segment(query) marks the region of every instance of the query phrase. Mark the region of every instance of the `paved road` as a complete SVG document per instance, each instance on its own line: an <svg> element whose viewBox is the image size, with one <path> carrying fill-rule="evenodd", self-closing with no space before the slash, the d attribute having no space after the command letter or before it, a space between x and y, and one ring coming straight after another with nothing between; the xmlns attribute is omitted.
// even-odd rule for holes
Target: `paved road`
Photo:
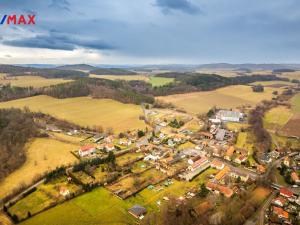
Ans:
<svg viewBox="0 0 300 225"><path fill-rule="evenodd" d="M250 178L254 180L258 178L259 178L260 175L255 172L254 172L243 167L237 167L233 166L230 162L220 157L214 157L216 156L212 157L220 161L221 161L230 168L231 171L235 172L235 171L248 174Z"/></svg>

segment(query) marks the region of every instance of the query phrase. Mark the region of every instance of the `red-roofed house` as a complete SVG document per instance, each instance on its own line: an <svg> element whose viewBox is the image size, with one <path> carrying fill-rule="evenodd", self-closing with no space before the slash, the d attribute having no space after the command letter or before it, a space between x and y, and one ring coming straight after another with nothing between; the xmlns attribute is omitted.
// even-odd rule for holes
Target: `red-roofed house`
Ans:
<svg viewBox="0 0 300 225"><path fill-rule="evenodd" d="M97 150L96 149L94 146L84 146L80 148L78 152L81 157L84 157L93 153Z"/></svg>
<svg viewBox="0 0 300 225"><path fill-rule="evenodd" d="M239 164L244 163L247 159L247 157L243 155L239 155L239 156L235 158L234 162Z"/></svg>
<svg viewBox="0 0 300 225"><path fill-rule="evenodd" d="M233 194L233 190L230 188L229 187L220 185L215 183L209 182L207 182L206 187L209 190L217 194L221 193L224 194L225 197L230 198Z"/></svg>
<svg viewBox="0 0 300 225"><path fill-rule="evenodd" d="M281 208L274 206L273 207L273 212L280 218L284 219L288 219L289 217L289 216L288 212L285 211Z"/></svg>
<svg viewBox="0 0 300 225"><path fill-rule="evenodd" d="M222 170L224 167L225 166L224 163L221 162L221 161L214 159L211 163L211 167L214 168L219 169L217 170Z"/></svg>
<svg viewBox="0 0 300 225"><path fill-rule="evenodd" d="M293 197L293 192L292 192L286 188L280 188L280 195L286 197L287 198L289 198Z"/></svg>
<svg viewBox="0 0 300 225"><path fill-rule="evenodd" d="M109 143L105 145L105 146L106 151L110 152L108 151L112 151L116 148L115 147L113 143Z"/></svg>
<svg viewBox="0 0 300 225"><path fill-rule="evenodd" d="M225 155L224 158L225 159L229 161L231 161L231 158L235 150L233 146L230 146L227 150Z"/></svg>
<svg viewBox="0 0 300 225"><path fill-rule="evenodd" d="M208 158L204 156L202 157L196 161L191 165L187 168L189 168L189 170L193 171L197 169L203 165L208 162Z"/></svg>
<svg viewBox="0 0 300 225"><path fill-rule="evenodd" d="M287 201L288 200L284 198L280 196L276 198L271 202L274 204L278 206L283 207Z"/></svg>

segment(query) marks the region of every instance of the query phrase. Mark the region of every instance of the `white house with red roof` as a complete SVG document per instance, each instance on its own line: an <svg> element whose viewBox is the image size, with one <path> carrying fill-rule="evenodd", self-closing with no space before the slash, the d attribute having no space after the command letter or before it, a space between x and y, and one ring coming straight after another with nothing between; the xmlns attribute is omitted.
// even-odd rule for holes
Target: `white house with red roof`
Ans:
<svg viewBox="0 0 300 225"><path fill-rule="evenodd" d="M271 202L274 204L278 206L282 207L287 203L285 202L289 201L281 196L280 196L276 198Z"/></svg>
<svg viewBox="0 0 300 225"><path fill-rule="evenodd" d="M96 150L97 149L93 146L84 146L80 148L78 152L81 157L84 157L89 155L95 152Z"/></svg>
<svg viewBox="0 0 300 225"><path fill-rule="evenodd" d="M287 198L292 198L293 196L293 192L289 190L286 188L280 188L280 195Z"/></svg>

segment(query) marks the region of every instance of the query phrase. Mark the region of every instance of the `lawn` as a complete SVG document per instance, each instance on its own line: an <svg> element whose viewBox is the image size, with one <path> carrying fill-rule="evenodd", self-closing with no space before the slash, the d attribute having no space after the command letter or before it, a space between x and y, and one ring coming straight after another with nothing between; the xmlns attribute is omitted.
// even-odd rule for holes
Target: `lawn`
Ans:
<svg viewBox="0 0 300 225"><path fill-rule="evenodd" d="M207 113L212 107L217 106L221 108L235 108L239 106L245 105L249 105L253 106L262 101L263 100L270 100L273 96L272 91L276 90L280 92L283 89L277 88L266 87L264 93L257 93L253 92L250 86L242 85L236 85L218 89L213 91L199 92L188 93L157 97L157 99L167 102L171 102L176 106L185 110L190 113L198 114L199 113Z"/></svg>
<svg viewBox="0 0 300 225"><path fill-rule="evenodd" d="M123 191L119 195L124 199L131 195L135 192L139 190L141 190L148 186L148 185L157 183L165 179L166 179L166 175L159 171L155 169L150 169L138 175L131 175L121 179L117 182L113 184L108 186L108 189L113 192L117 192L121 190Z"/></svg>
<svg viewBox="0 0 300 225"><path fill-rule="evenodd" d="M62 83L70 82L73 80L69 80L60 78L55 78L47 79L43 77L37 76L18 76L14 77L8 76L2 76L0 79L0 84L11 84L11 86L24 87L28 87L30 86L36 88L42 87L59 84Z"/></svg>
<svg viewBox="0 0 300 225"><path fill-rule="evenodd" d="M291 111L291 110L284 106L279 106L275 108L273 108L266 113L265 112L264 121L264 127L268 129L279 129L283 127L289 120L293 115L293 114Z"/></svg>
<svg viewBox="0 0 300 225"><path fill-rule="evenodd" d="M195 178L195 179L190 182L182 181L178 181L174 179L172 179L173 184L168 185L170 186L165 186L163 182L159 184L155 185L153 189L146 188L134 196L131 197L125 200L127 203L132 204L138 204L142 205L148 209L149 210L157 210L158 208L157 202L159 199L162 203L164 201L163 198L164 196L171 197L169 196L177 197L184 196L185 192L191 191L200 187L200 184L204 183L209 175L214 174L215 174L217 170L211 168L206 170Z"/></svg>
<svg viewBox="0 0 300 225"><path fill-rule="evenodd" d="M52 225L56 224L63 225L85 225L89 224L116 225L133 225L136 221L126 210L133 205L128 205L123 201L116 197L104 188L97 188L91 192L87 193L69 201L68 201L34 217L21 223L23 225Z"/></svg>
<svg viewBox="0 0 300 225"><path fill-rule="evenodd" d="M47 138L37 138L32 141L26 145L26 155L27 159L25 163L18 169L5 178L0 185L0 198L7 194L15 188L22 184L26 184L31 182L34 177L47 171L54 169L58 166L73 163L78 160L69 152L79 147L77 145L69 144Z"/></svg>
<svg viewBox="0 0 300 225"><path fill-rule="evenodd" d="M8 210L12 215L17 215L19 219L26 219L29 211L32 214L34 214L41 211L52 204L57 200L49 198L47 194L41 190L37 190L33 193L32 193L23 199L19 201Z"/></svg>
<svg viewBox="0 0 300 225"><path fill-rule="evenodd" d="M116 161L119 166L123 166L131 163L141 157L143 157L143 154L142 153L130 152L132 153L127 153L116 158Z"/></svg>
<svg viewBox="0 0 300 225"><path fill-rule="evenodd" d="M106 128L112 128L116 132L141 128L141 129L145 127L144 121L139 120L139 116L142 115L142 110L140 106L129 104L125 104L109 99L93 99L89 97L80 97L74 98L58 99L48 96L37 96L0 103L0 108L18 107L19 108L28 107L33 111L40 111L65 120L84 126L88 126L92 127L96 125Z"/></svg>
<svg viewBox="0 0 300 225"><path fill-rule="evenodd" d="M64 198L60 193L60 188L67 188L71 193L75 193L80 190L80 186L78 186L73 183L68 183L66 175L53 180L46 184L42 184L37 187L37 190L20 200L7 210L10 212L13 216L13 214L17 215L19 219L23 219L27 218L29 212L33 214L40 212L52 204L62 201Z"/></svg>
<svg viewBox="0 0 300 225"><path fill-rule="evenodd" d="M178 150L182 150L187 149L194 148L196 145L188 141L189 142L185 142L185 143L178 146L177 148Z"/></svg>
<svg viewBox="0 0 300 225"><path fill-rule="evenodd" d="M152 86L156 87L163 86L167 84L172 83L174 80L174 78L159 77L153 76L151 76L149 82L150 82Z"/></svg>
<svg viewBox="0 0 300 225"><path fill-rule="evenodd" d="M250 143L252 142L248 139L251 139L251 134L248 132L239 132L237 139L236 146L237 147L243 149L247 149L248 151L252 151L253 144Z"/></svg>
<svg viewBox="0 0 300 225"><path fill-rule="evenodd" d="M144 161L139 161L135 163L132 166L131 171L134 173L140 173L144 171L149 168L150 168L150 167L149 163L148 163Z"/></svg>

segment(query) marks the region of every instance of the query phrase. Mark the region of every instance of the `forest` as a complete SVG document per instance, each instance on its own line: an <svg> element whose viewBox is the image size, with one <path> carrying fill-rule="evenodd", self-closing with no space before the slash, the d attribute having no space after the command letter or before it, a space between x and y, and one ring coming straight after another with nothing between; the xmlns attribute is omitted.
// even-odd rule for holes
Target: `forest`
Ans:
<svg viewBox="0 0 300 225"><path fill-rule="evenodd" d="M19 109L1 109L0 112L0 175L0 181L9 174L13 171L19 167L25 162L26 158L24 147L26 143L29 139L38 135L39 131L34 122L32 113L27 110L23 111Z"/></svg>

